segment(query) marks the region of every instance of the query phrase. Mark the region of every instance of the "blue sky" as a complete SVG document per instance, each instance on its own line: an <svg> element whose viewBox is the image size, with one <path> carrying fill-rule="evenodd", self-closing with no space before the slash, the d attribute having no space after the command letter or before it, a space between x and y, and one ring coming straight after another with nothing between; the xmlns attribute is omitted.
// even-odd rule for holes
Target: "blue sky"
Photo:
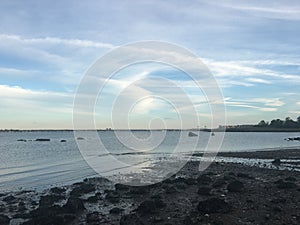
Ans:
<svg viewBox="0 0 300 225"><path fill-rule="evenodd" d="M72 128L72 110L74 93L84 73L95 60L116 47L131 42L146 40L157 40L175 43L192 51L205 63L214 75L223 93L227 111L227 124L256 123L261 119L284 118L288 116L294 119L300 115L300 95L299 91L300 79L300 1L268 1L264 0L240 1L130 1L76 1L72 0L52 1L32 1L1 0L0 8L0 129L9 128L34 129L45 128ZM131 77L160 75L182 84L190 97L197 101L204 101L201 93L190 88L188 81L180 71L162 66L147 64L126 69L118 76L107 87L106 103L97 107L97 127L113 126L109 120L109 103L116 90L129 84L128 80L135 81ZM171 106L156 99L148 100L139 104L136 111L143 115L130 115L135 128L145 127L154 114L165 119L168 127L178 127L178 118L167 110ZM209 113L204 103L198 110L201 126L209 124ZM148 88L140 84L150 93L158 94L166 88ZM193 120L187 121L185 127L197 126ZM114 83L120 85L114 89Z"/></svg>

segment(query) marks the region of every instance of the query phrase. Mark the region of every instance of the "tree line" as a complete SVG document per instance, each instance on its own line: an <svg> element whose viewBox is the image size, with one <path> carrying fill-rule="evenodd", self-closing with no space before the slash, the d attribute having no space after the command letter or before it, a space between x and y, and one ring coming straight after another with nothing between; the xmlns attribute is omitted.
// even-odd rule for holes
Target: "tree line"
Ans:
<svg viewBox="0 0 300 225"><path fill-rule="evenodd" d="M287 118L284 120L279 119L275 119L271 120L271 122L266 121L262 120L255 126L258 127L262 127L279 128L300 128L300 116L299 116L296 121L295 121L289 117L285 117Z"/></svg>

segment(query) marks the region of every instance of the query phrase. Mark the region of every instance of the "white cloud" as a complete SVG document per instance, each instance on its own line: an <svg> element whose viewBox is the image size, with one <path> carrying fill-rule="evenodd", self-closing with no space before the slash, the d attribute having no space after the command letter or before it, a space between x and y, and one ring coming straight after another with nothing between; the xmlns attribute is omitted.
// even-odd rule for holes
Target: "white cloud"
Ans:
<svg viewBox="0 0 300 225"><path fill-rule="evenodd" d="M279 71L255 67L258 65L265 65L266 61L218 61L211 59L203 59L204 62L209 68L220 83L222 87L241 86L247 86L245 87L253 86L256 84L270 84L275 82L294 83L300 83L300 75L294 74L289 74ZM290 62L291 65L297 65L298 62ZM272 63L276 63L276 61L272 61ZM282 61L277 63L283 63ZM284 62L287 64L289 62Z"/></svg>
<svg viewBox="0 0 300 225"><path fill-rule="evenodd" d="M294 4L294 2L288 1L287 2L283 1L282 3L278 2L275 5L273 2L267 1L253 1L245 3L243 1L239 2L234 1L230 2L226 1L225 3L220 1L220 5L233 9L242 11L247 12L247 14L259 17L262 17L274 19L296 20L300 20L300 8L298 4ZM219 0L218 3L219 5Z"/></svg>
<svg viewBox="0 0 300 225"><path fill-rule="evenodd" d="M59 92L41 91L37 91L29 89L25 89L18 86L12 86L4 85L0 85L0 97L3 98L9 98L28 99L32 99L51 98L55 97L59 98L62 97L67 98L71 98L74 96L71 94Z"/></svg>
<svg viewBox="0 0 300 225"><path fill-rule="evenodd" d="M257 98L255 99L251 99L232 101L225 101L226 106L240 107L245 108L249 108L256 109L262 111L277 111L277 107L284 105L284 103L280 101L280 100L276 98L274 99L261 98ZM258 106L262 104L265 106ZM267 106L269 107L264 107Z"/></svg>
<svg viewBox="0 0 300 225"><path fill-rule="evenodd" d="M300 111L289 111L289 113L296 114L300 115Z"/></svg>
<svg viewBox="0 0 300 225"><path fill-rule="evenodd" d="M245 101L252 102L261 103L267 106L279 107L284 105L285 103L279 100L279 98L253 98L255 99L247 100Z"/></svg>
<svg viewBox="0 0 300 225"><path fill-rule="evenodd" d="M24 44L37 45L70 45L76 47L85 48L89 47L96 48L114 48L113 44L98 42L88 40L72 39L66 39L55 37L34 38L24 38L20 36L16 35L0 34L0 41L9 41L7 40L19 42Z"/></svg>
<svg viewBox="0 0 300 225"><path fill-rule="evenodd" d="M247 78L246 80L253 83L267 84L271 84L271 82L270 81L258 78Z"/></svg>
<svg viewBox="0 0 300 225"><path fill-rule="evenodd" d="M300 101L296 103L296 104L300 105Z"/></svg>

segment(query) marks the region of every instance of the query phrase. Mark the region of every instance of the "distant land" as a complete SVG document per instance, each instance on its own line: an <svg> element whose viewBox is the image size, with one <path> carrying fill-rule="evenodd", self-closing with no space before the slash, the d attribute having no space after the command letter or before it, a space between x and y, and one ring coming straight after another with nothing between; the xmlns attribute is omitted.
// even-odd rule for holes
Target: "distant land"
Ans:
<svg viewBox="0 0 300 225"><path fill-rule="evenodd" d="M300 116L299 116L296 121L292 120L290 117L286 117L286 119L284 120L278 119L274 119L269 122L262 120L257 124L251 125L220 125L219 128L209 129L200 129L201 131L214 132L220 132L224 131L229 132L300 132Z"/></svg>
<svg viewBox="0 0 300 225"><path fill-rule="evenodd" d="M98 129L82 129L76 131L96 131L94 130L101 131L164 131L180 131L184 130L188 131L192 130L194 131L217 132L275 132L300 132L300 115L295 122L289 116L284 120L278 119L274 119L269 122L262 119L258 124L226 125L221 125L217 128L205 128L175 129L114 129L110 128ZM35 132L64 131L68 132L75 131L72 129L1 129L0 132Z"/></svg>

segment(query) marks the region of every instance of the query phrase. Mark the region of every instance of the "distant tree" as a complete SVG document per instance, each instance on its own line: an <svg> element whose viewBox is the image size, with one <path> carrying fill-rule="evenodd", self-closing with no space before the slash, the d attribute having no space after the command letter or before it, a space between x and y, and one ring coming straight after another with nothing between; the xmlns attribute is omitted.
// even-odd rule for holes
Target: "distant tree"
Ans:
<svg viewBox="0 0 300 225"><path fill-rule="evenodd" d="M297 122L300 126L300 115L297 119Z"/></svg>
<svg viewBox="0 0 300 225"><path fill-rule="evenodd" d="M261 120L258 124L259 127L267 127L268 125L268 123L263 120Z"/></svg>
<svg viewBox="0 0 300 225"><path fill-rule="evenodd" d="M279 128L283 127L284 123L285 122L279 119L273 119L270 124L271 127Z"/></svg>
<svg viewBox="0 0 300 225"><path fill-rule="evenodd" d="M284 124L284 127L290 128L297 127L297 125L298 125L296 121L293 121L290 117L286 117Z"/></svg>

